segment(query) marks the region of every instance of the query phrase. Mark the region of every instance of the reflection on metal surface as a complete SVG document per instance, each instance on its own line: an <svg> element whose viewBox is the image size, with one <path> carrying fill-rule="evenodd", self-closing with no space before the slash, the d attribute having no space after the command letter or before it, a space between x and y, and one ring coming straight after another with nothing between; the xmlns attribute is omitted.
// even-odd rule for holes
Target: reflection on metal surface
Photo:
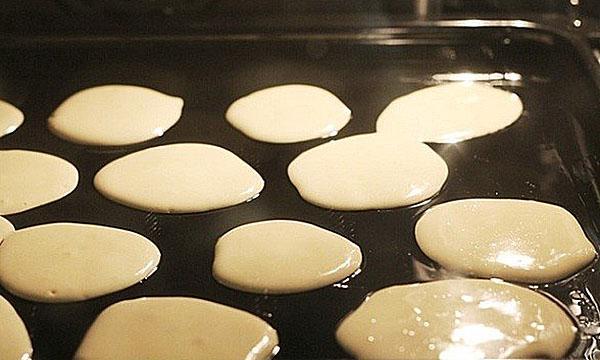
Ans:
<svg viewBox="0 0 600 360"><path fill-rule="evenodd" d="M597 62L600 63L600 50L596 49L594 49L593 52L593 54Z"/></svg>
<svg viewBox="0 0 600 360"><path fill-rule="evenodd" d="M439 0L413 0L413 4L416 17L422 20L427 18L433 15L434 16L439 15L442 11L443 2Z"/></svg>
<svg viewBox="0 0 600 360"><path fill-rule="evenodd" d="M427 41L421 39L417 40L413 39L401 39L389 38L385 38L383 39L378 39L372 40L372 42L378 45L396 46L401 45L409 45L420 44Z"/></svg>
<svg viewBox="0 0 600 360"><path fill-rule="evenodd" d="M456 273L450 272L444 268L438 267L431 265L426 264L413 257L411 259L413 271L416 282L426 282L438 280L456 279L465 278L463 275Z"/></svg>
<svg viewBox="0 0 600 360"><path fill-rule="evenodd" d="M446 20L434 22L439 26L460 27L504 27L527 28L537 28L541 26L534 22L522 20L493 20L471 19L466 20Z"/></svg>
<svg viewBox="0 0 600 360"><path fill-rule="evenodd" d="M498 72L490 73L482 73L464 72L462 73L441 73L435 74L431 77L437 81L493 81L497 80L518 81L522 81L522 76L520 73L512 72L508 72L502 73Z"/></svg>
<svg viewBox="0 0 600 360"><path fill-rule="evenodd" d="M585 284L576 281L574 285L574 289L569 292L567 299L571 302L568 306L570 313L577 319L582 335L578 344L576 344L573 354L583 354L583 358L587 360L596 360L600 359L600 351L598 347L598 340L600 336L600 324L598 307L597 302L588 288Z"/></svg>
<svg viewBox="0 0 600 360"><path fill-rule="evenodd" d="M584 334L591 336L596 336L600 335L600 323L598 305L596 300L586 286L581 286L574 290L570 291L569 296L571 303L568 308L577 319L581 327Z"/></svg>

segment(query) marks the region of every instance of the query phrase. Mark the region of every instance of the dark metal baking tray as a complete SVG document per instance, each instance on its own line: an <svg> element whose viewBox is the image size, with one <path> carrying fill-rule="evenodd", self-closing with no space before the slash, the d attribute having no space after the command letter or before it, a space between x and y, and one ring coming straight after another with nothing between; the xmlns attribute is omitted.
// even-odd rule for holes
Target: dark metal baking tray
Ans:
<svg viewBox="0 0 600 360"><path fill-rule="evenodd" d="M89 301L69 304L44 304L22 300L0 289L24 319L33 340L36 360L71 358L88 326L102 309L117 301L143 296L183 295L212 300L249 311L268 321L279 332L281 351L277 358L348 358L334 340L334 331L339 319L358 306L368 293L393 284L412 283L436 274L435 267L417 248L412 230L419 212L434 204L464 197L506 197L534 199L559 204L576 215L589 238L599 247L600 199L596 175L600 160L600 96L597 65L583 39L536 24L520 21L439 21L351 33L241 34L233 35L129 37L10 37L0 41L0 97L14 103L26 113L26 122L15 133L0 139L0 149L24 148L55 154L73 162L81 173L77 190L62 200L7 218L18 228L55 221L73 221L108 225L140 232L156 243L163 255L159 270L148 280L120 292ZM421 206L380 211L340 212L314 207L301 199L285 175L288 163L299 153L328 140L318 140L286 145L273 145L250 140L224 122L223 112L234 99L263 87L287 83L306 83L324 87L339 96L353 111L353 120L336 137L374 131L376 117L391 100L456 73L493 74L495 84L517 93L523 99L525 114L512 126L495 134L455 144L431 145L449 164L449 180L437 198ZM183 215L161 215L134 210L106 200L95 191L91 183L95 172L108 162L133 151L155 145L189 141L216 144L232 150L259 171L267 183L259 198L241 205L206 213ZM212 279L213 246L220 235L239 224L271 218L289 218L311 222L344 235L361 246L365 258L361 273L348 282L301 294L278 296L263 296L230 290ZM51 135L44 124L49 114L65 98L79 89L106 83L123 83L147 86L186 99L182 120L160 139L122 148L93 148L72 144ZM580 314L581 333L593 333L599 323L594 296L600 296L600 284L595 264L570 280L540 287ZM572 352L575 357L592 354L594 337L585 336L585 341Z"/></svg>

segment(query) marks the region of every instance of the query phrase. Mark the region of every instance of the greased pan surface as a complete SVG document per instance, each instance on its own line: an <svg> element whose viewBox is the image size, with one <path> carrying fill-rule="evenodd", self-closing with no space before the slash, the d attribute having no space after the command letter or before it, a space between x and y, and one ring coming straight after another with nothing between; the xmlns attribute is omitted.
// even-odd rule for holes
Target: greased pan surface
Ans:
<svg viewBox="0 0 600 360"><path fill-rule="evenodd" d="M30 149L55 154L72 162L80 171L80 184L72 194L57 202L7 217L18 228L55 221L87 222L125 228L148 236L163 252L159 270L147 281L115 294L79 303L55 305L29 302L0 291L17 309L31 333L36 359L59 359L71 357L88 327L103 308L118 301L143 296L183 295L206 299L244 309L267 320L279 332L281 351L277 358L348 358L335 341L334 332L339 319L358 306L368 293L390 285L422 281L437 274L431 263L418 249L412 232L419 213L433 204L466 197L508 197L533 199L559 204L573 213L597 248L600 219L600 200L595 176L600 159L600 96L589 61L569 40L553 33L536 29L492 28L465 29L425 27L404 29L393 35L309 35L218 38L168 38L149 40L106 39L13 41L0 45L0 97L20 107L27 117L24 125L14 133L0 139L0 149ZM228 125L223 116L228 105L239 97L265 87L288 83L305 83L328 88L352 109L353 119L336 137L374 131L376 117L393 98L410 92L465 72L476 73L520 95L526 112L513 126L494 134L456 144L431 145L448 163L449 178L440 195L422 206L381 211L339 212L318 208L303 201L287 179L286 167L297 154L328 140L319 140L287 145L275 145L253 141ZM155 145L189 141L216 144L231 150L250 164L265 178L266 186L257 200L234 207L200 214L164 215L137 211L106 200L93 189L92 178L103 165L125 154ZM231 290L217 283L211 276L214 245L218 237L239 224L274 218L288 218L310 222L344 235L361 246L365 258L360 275L345 283L297 295L263 296ZM68 143L48 133L45 120L64 98L83 88L112 82L146 86L186 99L181 121L160 139L122 148L92 148ZM594 265L571 280L542 288L581 315L587 332L592 332L599 316L592 296L600 296L600 281ZM574 357L584 355L584 346L574 349ZM499 79L505 72L509 80Z"/></svg>

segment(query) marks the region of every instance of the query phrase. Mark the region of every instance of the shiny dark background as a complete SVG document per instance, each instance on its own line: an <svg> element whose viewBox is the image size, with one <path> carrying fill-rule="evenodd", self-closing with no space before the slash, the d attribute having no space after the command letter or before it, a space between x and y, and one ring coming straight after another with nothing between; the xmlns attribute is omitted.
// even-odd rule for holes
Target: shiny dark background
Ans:
<svg viewBox="0 0 600 360"><path fill-rule="evenodd" d="M271 32L310 28L319 30L343 28L361 30L374 27L391 26L399 22L414 19L516 18L527 19L534 17L555 18L561 16L572 18L600 18L600 5L597 0L373 0L169 0L3 0L0 9L0 32L19 35L28 34L48 35L65 34L174 34L208 32L246 31L260 29Z"/></svg>
<svg viewBox="0 0 600 360"><path fill-rule="evenodd" d="M147 281L115 294L75 304L42 304L22 300L0 290L24 319L32 338L36 359L62 359L71 357L89 325L103 308L117 301L143 296L183 295L212 300L248 311L268 321L278 331L282 349L278 358L348 358L335 342L334 331L339 320L358 305L368 293L390 285L411 283L436 278L435 266L417 248L412 230L419 213L433 204L466 197L504 197L533 199L559 204L573 213L598 248L600 204L596 175L600 161L598 68L594 66L591 50L563 32L572 30L570 17L558 25L536 29L520 29L504 26L485 28L442 27L436 22L392 28L325 31L331 25L300 31L270 30L258 21L261 32L243 32L240 23L257 15L260 4L241 3L221 11L237 16L237 22L218 31L201 21L187 2L169 2L172 12L165 10L163 1L59 1L40 5L39 11L49 16L37 23L34 14L26 24L17 15L23 12L18 2L1 11L5 15L14 10L10 21L4 22L0 52L0 97L20 107L27 117L24 125L14 133L0 139L0 149L32 149L58 155L75 164L81 173L77 189L62 200L20 214L5 216L18 228L55 221L73 221L108 225L140 232L157 244L163 255L159 270ZM330 89L353 110L353 120L336 137L374 131L376 117L393 98L432 84L436 73L519 73L521 81L501 81L495 84L519 94L524 104L524 115L513 126L494 134L456 144L431 145L449 165L449 178L440 195L422 206L381 211L341 212L322 209L304 202L287 179L286 165L301 152L327 140L316 140L296 144L276 145L252 141L228 125L222 117L227 106L238 97L264 87L286 83L307 83ZM266 180L265 190L252 202L212 212L179 216L146 213L107 201L92 188L93 174L108 162L133 151L152 146L185 141L212 143L228 148L252 165ZM243 223L273 218L289 218L310 222L344 235L361 246L364 256L363 272L349 282L301 294L278 296L262 296L231 290L217 283L210 274L215 240L228 230ZM122 148L88 148L57 139L46 130L45 120L64 98L83 88L108 83L122 83L146 86L186 99L182 119L160 139ZM567 304L573 303L575 293L585 304L581 325L598 324L598 314L593 298L600 296L600 286L595 264L571 280L541 288ZM195 30L188 22L179 33L175 24L151 33L139 30L142 22L152 30L161 26L141 20L177 16L181 5L184 13L200 23ZM283 16L300 16L311 7L297 9L289 2L275 2L283 7ZM354 2L391 10L386 2ZM206 9L219 9L227 3L206 1ZM413 3L398 3L399 11L414 11ZM448 1L444 9L449 14L460 2ZM127 31L119 33L120 21L132 21ZM104 21L105 16L113 20L106 28L93 26ZM136 12L134 4L146 4L146 12ZM72 14L73 22L66 21L64 14ZM44 20L54 24L44 30ZM80 31L85 24L91 31ZM382 18L391 19L385 10Z"/></svg>

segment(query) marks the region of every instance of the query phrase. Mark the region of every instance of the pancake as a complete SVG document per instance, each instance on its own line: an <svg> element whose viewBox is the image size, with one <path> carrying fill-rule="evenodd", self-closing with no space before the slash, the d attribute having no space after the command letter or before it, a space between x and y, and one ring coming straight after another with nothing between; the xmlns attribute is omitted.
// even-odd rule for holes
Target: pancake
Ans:
<svg viewBox="0 0 600 360"><path fill-rule="evenodd" d="M333 94L326 90L315 86L298 84L291 84L267 88L254 92L235 101L227 110L225 117L229 123L250 138L268 143L291 143L320 138L332 137L351 120L351 111Z"/></svg>
<svg viewBox="0 0 600 360"><path fill-rule="evenodd" d="M336 337L340 345L357 359L472 359L495 358L564 358L574 341L577 330L572 320L562 308L546 297L531 290L499 281L463 279L438 281L427 283L392 286L376 292L369 296L358 309L342 320L336 332Z"/></svg>
<svg viewBox="0 0 600 360"><path fill-rule="evenodd" d="M100 314L87 332L75 355L74 360L103 359L135 360L140 359L236 359L259 360L268 359L278 351L278 339L276 331L260 318L244 311L204 300L180 297L151 297L124 301L111 305Z"/></svg>

